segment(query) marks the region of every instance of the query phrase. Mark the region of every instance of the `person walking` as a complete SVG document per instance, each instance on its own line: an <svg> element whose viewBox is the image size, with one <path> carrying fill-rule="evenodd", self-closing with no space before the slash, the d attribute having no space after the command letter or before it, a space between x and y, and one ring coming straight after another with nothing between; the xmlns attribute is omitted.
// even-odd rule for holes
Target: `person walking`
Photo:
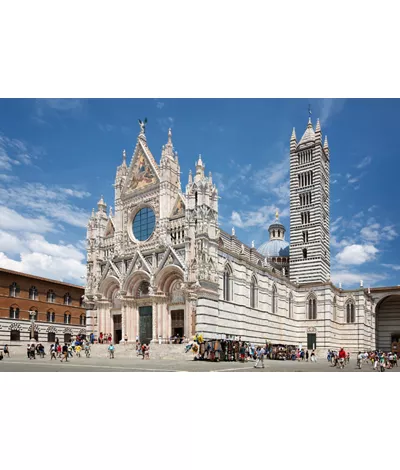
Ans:
<svg viewBox="0 0 400 470"><path fill-rule="evenodd" d="M262 348L257 348L257 358L256 362L254 366L254 368L258 368L258 366L261 362L262 368L266 367L264 365L264 360L265 350L262 346Z"/></svg>
<svg viewBox="0 0 400 470"><path fill-rule="evenodd" d="M309 360L309 352L307 348L305 355L306 359L306 362L310 361Z"/></svg>
<svg viewBox="0 0 400 470"><path fill-rule="evenodd" d="M9 349L7 343L4 347L4 358L7 354L7 357L10 357L9 353Z"/></svg>
<svg viewBox="0 0 400 470"><path fill-rule="evenodd" d="M113 344L110 344L108 348L110 359L113 359L114 357L114 349L115 349Z"/></svg>
<svg viewBox="0 0 400 470"><path fill-rule="evenodd" d="M87 358L90 357L90 343L86 343L85 346L85 354Z"/></svg>
<svg viewBox="0 0 400 470"><path fill-rule="evenodd" d="M128 341L128 336L126 333L124 336L124 344L126 345Z"/></svg>
<svg viewBox="0 0 400 470"><path fill-rule="evenodd" d="M79 344L75 346L75 350L76 354L77 357L81 357L81 345Z"/></svg>
<svg viewBox="0 0 400 470"><path fill-rule="evenodd" d="M30 344L28 344L27 347L27 358L29 359L31 358L30 351Z"/></svg>
<svg viewBox="0 0 400 470"><path fill-rule="evenodd" d="M35 354L35 349L36 349L34 344L31 344L30 351L31 358L36 359Z"/></svg>
<svg viewBox="0 0 400 470"><path fill-rule="evenodd" d="M60 362L63 362L65 359L65 362L68 362L68 357L69 353L67 344L65 343L63 347L62 348L63 357L61 358Z"/></svg>
<svg viewBox="0 0 400 470"><path fill-rule="evenodd" d="M50 348L50 352L51 360L56 359L57 359L56 356L56 345L54 344L52 344Z"/></svg>

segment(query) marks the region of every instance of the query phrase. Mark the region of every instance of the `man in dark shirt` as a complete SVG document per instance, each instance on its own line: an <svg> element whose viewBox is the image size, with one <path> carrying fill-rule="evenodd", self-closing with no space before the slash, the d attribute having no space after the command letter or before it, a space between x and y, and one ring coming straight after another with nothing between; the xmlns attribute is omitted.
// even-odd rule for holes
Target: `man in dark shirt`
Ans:
<svg viewBox="0 0 400 470"><path fill-rule="evenodd" d="M63 362L65 358L66 363L67 361L68 363L68 348L67 344L63 344L65 345L62 348L63 356L61 360L59 361L62 362Z"/></svg>

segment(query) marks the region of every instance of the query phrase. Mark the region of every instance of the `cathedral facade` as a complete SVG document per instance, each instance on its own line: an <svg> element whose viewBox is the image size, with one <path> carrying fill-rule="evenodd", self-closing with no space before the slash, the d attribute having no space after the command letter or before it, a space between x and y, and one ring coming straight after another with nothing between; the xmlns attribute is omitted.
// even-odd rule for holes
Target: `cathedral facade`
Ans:
<svg viewBox="0 0 400 470"><path fill-rule="evenodd" d="M239 338L259 344L266 342L293 345L324 350L343 346L352 350L365 350L391 343L393 332L380 334L377 345L376 314L379 303L391 293L364 288L361 280L359 289L345 290L332 284L330 276L329 202L330 154L327 138L323 139L319 120L314 128L310 119L302 137L298 142L294 129L290 141L290 245L285 239L286 228L280 223L278 214L269 229L270 240L258 248L244 244L236 236L234 227L230 234L221 229L218 222L218 189L213 182L211 173L206 176L202 156L196 160L194 173L190 172L185 190L181 186L178 156L173 147L171 129L158 164L148 145L143 122L129 165L124 150L121 164L116 170L114 213L101 198L88 223L87 236L87 283L85 291L85 303L87 307L87 333L112 333L115 340L135 341L138 336L141 342L164 341L175 335L189 337L201 332L205 338Z"/></svg>

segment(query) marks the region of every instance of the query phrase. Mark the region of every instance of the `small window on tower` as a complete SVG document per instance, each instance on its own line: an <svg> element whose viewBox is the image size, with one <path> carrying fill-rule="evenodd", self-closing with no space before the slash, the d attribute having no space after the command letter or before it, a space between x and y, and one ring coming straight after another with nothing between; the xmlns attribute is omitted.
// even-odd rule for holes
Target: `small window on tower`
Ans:
<svg viewBox="0 0 400 470"><path fill-rule="evenodd" d="M303 250L303 259L307 259L307 250L305 247Z"/></svg>

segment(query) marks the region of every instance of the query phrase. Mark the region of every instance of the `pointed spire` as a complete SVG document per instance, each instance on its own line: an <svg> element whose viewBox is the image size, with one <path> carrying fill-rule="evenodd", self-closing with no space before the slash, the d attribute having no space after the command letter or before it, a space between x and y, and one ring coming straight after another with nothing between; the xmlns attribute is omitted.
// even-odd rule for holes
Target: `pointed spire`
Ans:
<svg viewBox="0 0 400 470"><path fill-rule="evenodd" d="M315 141L318 143L322 144L322 134L321 130L320 121L318 117L315 130Z"/></svg>
<svg viewBox="0 0 400 470"><path fill-rule="evenodd" d="M212 183L212 173L210 170L209 175L209 181L211 185Z"/></svg>
<svg viewBox="0 0 400 470"><path fill-rule="evenodd" d="M110 206L109 209L109 217L113 217L112 206Z"/></svg>
<svg viewBox="0 0 400 470"><path fill-rule="evenodd" d="M290 143L290 150L291 152L295 152L297 144L297 139L295 131L295 129L293 126L292 136L291 134Z"/></svg>
<svg viewBox="0 0 400 470"><path fill-rule="evenodd" d="M198 160L196 164L196 166L204 166L202 161L201 154L199 154Z"/></svg>
<svg viewBox="0 0 400 470"><path fill-rule="evenodd" d="M92 212L92 213L91 217L94 218L95 218L95 210L93 207Z"/></svg>
<svg viewBox="0 0 400 470"><path fill-rule="evenodd" d="M173 160L174 158L174 150L172 140L172 134L171 127L168 131L168 138L167 142L162 148L162 159L167 157Z"/></svg>
<svg viewBox="0 0 400 470"><path fill-rule="evenodd" d="M189 170L188 184L192 184L192 170Z"/></svg>
<svg viewBox="0 0 400 470"><path fill-rule="evenodd" d="M312 117L309 117L307 126L306 130L303 135L299 143L299 144L302 143L313 141L315 140L315 134L312 123L311 118Z"/></svg>
<svg viewBox="0 0 400 470"><path fill-rule="evenodd" d="M101 195L100 201L99 199L97 206L98 204L98 211L102 212L106 212L107 204L104 202L103 195Z"/></svg>
<svg viewBox="0 0 400 470"><path fill-rule="evenodd" d="M124 149L122 153L123 159L122 165L125 166L126 166L126 150Z"/></svg>
<svg viewBox="0 0 400 470"><path fill-rule="evenodd" d="M329 149L328 141L327 134L325 137L324 144L323 148L325 149Z"/></svg>

